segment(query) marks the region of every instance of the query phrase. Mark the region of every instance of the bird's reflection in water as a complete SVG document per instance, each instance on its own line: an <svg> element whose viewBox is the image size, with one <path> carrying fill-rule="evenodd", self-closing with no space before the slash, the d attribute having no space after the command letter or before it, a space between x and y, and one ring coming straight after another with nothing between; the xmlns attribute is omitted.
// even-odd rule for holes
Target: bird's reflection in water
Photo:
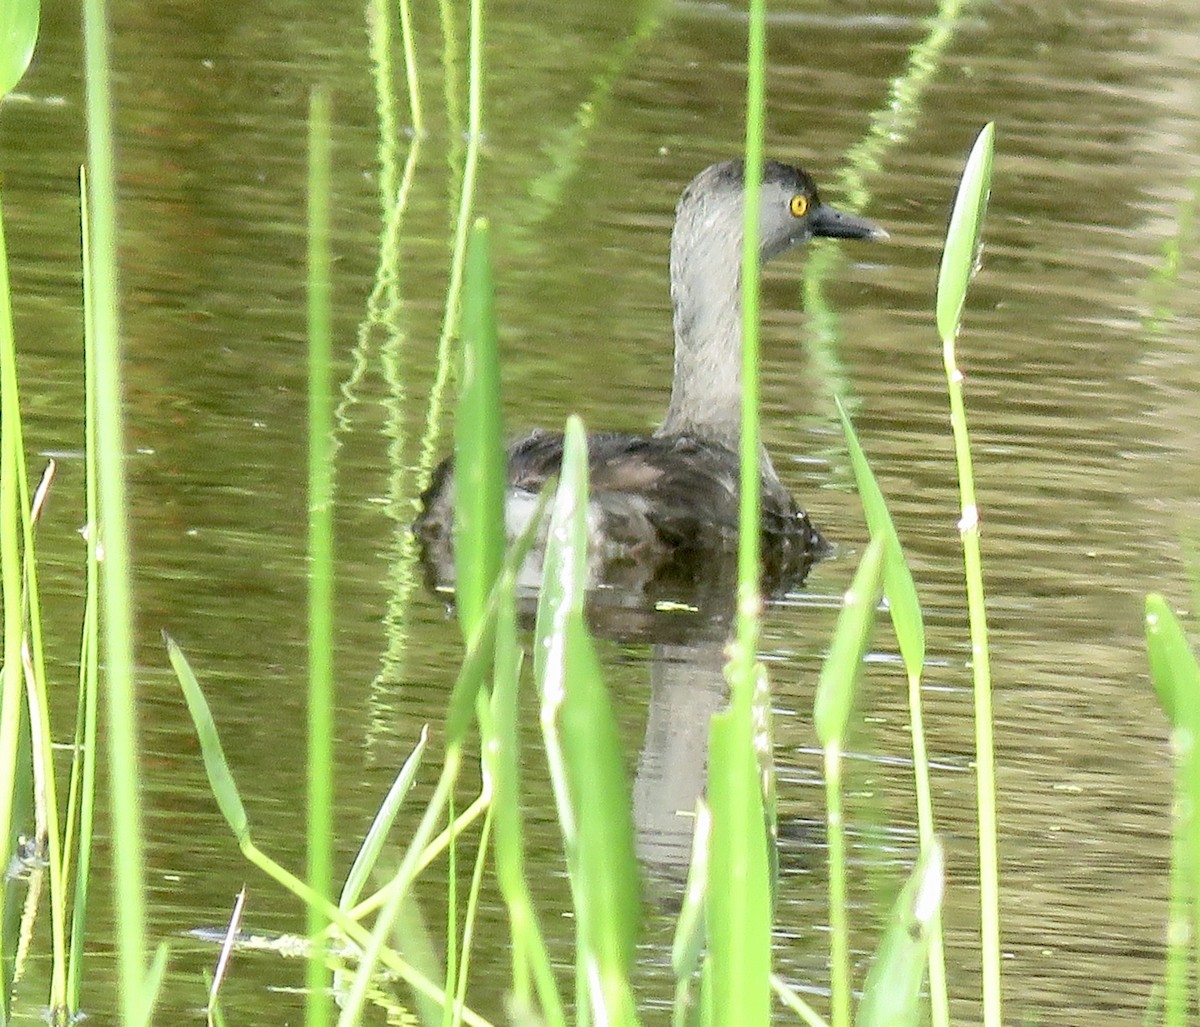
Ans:
<svg viewBox="0 0 1200 1027"><path fill-rule="evenodd" d="M615 577L591 581L586 608L589 627L597 637L628 644L649 645L649 710L631 793L638 854L648 875L669 884L682 883L691 858L696 802L705 792L710 718L727 705L729 693L724 671L735 609L737 577L736 554L722 549L690 562L677 557L669 566L657 565L653 572L621 564ZM800 588L818 553L801 561L769 550L763 553L764 597L768 604ZM533 562L522 577L520 606L523 628L533 630L540 567ZM450 554L431 546L424 550L427 583L444 582L453 571L442 562ZM453 596L443 584L438 593Z"/></svg>

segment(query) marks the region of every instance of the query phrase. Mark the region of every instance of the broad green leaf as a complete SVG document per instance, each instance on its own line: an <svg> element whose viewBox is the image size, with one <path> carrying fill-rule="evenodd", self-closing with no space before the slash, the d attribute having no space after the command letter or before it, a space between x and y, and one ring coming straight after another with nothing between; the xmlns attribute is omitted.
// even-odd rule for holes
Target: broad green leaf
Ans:
<svg viewBox="0 0 1200 1027"><path fill-rule="evenodd" d="M819 678L814 707L814 727L822 746L840 745L845 733L853 703L854 686L871 636L882 588L882 567L885 539L877 537L867 547L849 590L845 595L833 638Z"/></svg>
<svg viewBox="0 0 1200 1027"><path fill-rule="evenodd" d="M13 90L24 74L31 60L39 31L40 9L40 0L3 0L0 4L0 99Z"/></svg>
<svg viewBox="0 0 1200 1027"><path fill-rule="evenodd" d="M957 334L968 287L977 265L981 227L986 211L990 188L995 128L994 123L988 123L979 133L967 161L955 199L939 274L937 289L937 327L943 341L952 341Z"/></svg>

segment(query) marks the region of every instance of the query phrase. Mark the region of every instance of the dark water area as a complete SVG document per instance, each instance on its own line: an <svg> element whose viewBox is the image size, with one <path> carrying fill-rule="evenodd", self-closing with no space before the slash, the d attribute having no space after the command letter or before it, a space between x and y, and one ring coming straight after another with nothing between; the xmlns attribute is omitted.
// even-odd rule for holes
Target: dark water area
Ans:
<svg viewBox="0 0 1200 1027"><path fill-rule="evenodd" d="M831 397L846 394L914 570L927 621L926 709L937 819L948 852L947 937L954 1020L977 1020L979 986L970 674L953 452L932 297L949 203L969 144L984 121L997 121L997 155L985 250L960 345L980 496L996 705L1005 994L1008 1017L1049 1025L1140 1022L1163 963L1170 771L1166 732L1146 675L1141 603L1149 590L1191 609L1186 541L1200 535L1200 265L1188 222L1200 182L1200 21L1192 0L970 3L900 96L889 92L930 30L931 4L780 2L770 5L767 141L770 156L806 165L835 204L859 200L892 240L789 255L769 265L764 284L763 428L779 474L838 548L766 616L762 652L772 680L783 836L776 968L823 1007L827 952L820 757L811 725L812 694L838 605L867 539ZM173 943L161 1023L195 1019L215 950L185 932L223 924L243 880L251 887L246 926L258 932L301 932L301 909L244 862L212 802L189 717L158 638L165 627L183 644L212 703L260 845L290 868L303 867L305 623L305 122L310 88L327 82L334 105L335 330L342 399L337 475L338 848L343 869L425 722L439 728L461 649L443 598L402 583L398 526L410 521L448 272L465 92L466 8L456 5L448 87L438 10L413 11L425 120L402 229L397 326L361 330L379 251L379 131L363 8L292 2L280 5L116 3L112 7L124 336L152 938ZM486 131L476 208L494 224L507 425L557 427L574 411L593 427L649 431L665 410L672 365L666 258L674 201L696 170L741 148L746 16L726 4L503 3L488 7ZM50 0L33 69L0 111L0 169L29 447L61 459L59 482L39 537L57 723L72 717L82 574L82 387L77 178L85 144L78 10ZM685 628L674 634L616 633L599 645L628 749L650 886L642 959L646 1022L666 1022L675 838L668 813L687 803L706 717L720 702L721 633ZM856 949L862 966L916 846L904 678L884 629L864 678L863 715L849 763ZM558 954L570 955L562 863L532 699L528 697L529 836L547 929ZM303 964L249 952L238 957L224 997L233 1021L296 1022ZM111 926L106 889L97 886L89 977L96 1023L113 1016ZM476 1007L500 1023L509 956L495 943L480 948ZM411 154L407 96L398 62L399 160ZM486 890L482 937L505 923L497 894ZM817 319L803 301L818 286L835 319ZM847 157L866 139L873 163L851 176ZM435 866L426 917L437 922ZM110 872L102 844L95 881Z"/></svg>

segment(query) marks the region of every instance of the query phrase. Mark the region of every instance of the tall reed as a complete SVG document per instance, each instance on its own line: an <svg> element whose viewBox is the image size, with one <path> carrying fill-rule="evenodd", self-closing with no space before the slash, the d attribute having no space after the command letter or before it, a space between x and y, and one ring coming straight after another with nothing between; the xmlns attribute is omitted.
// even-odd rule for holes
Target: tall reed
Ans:
<svg viewBox="0 0 1200 1027"><path fill-rule="evenodd" d="M105 556L101 578L103 608L105 685L113 849L112 862L115 897L119 995L123 1021L130 1025L146 1022L151 1013L153 982L147 977L144 862L133 650L133 617L124 452L116 234L116 190L113 133L113 107L109 52L107 0L84 0L83 16L90 210L92 316L90 320L96 372L96 430L99 527Z"/></svg>
<svg viewBox="0 0 1200 1027"><path fill-rule="evenodd" d="M990 663L980 540L980 512L975 493L973 467L963 394L964 376L957 366L956 346L969 282L978 266L981 230L990 190L995 125L988 123L979 134L967 160L953 208L938 281L937 324L942 343L962 507L959 526L964 556L973 677L979 843L984 1024L988 1027L997 1027L1001 1024L999 878L994 747Z"/></svg>
<svg viewBox="0 0 1200 1027"><path fill-rule="evenodd" d="M309 342L308 407L309 454L308 469L309 514L308 537L309 580L307 814L307 884L317 895L332 897L334 706L333 687L333 507L332 330L330 270L330 103L326 91L319 88L312 93L309 115L308 224L308 328ZM319 951L314 951L307 963L306 1025L322 1027L330 1020L329 972ZM329 923L319 907L308 905L308 936L318 938Z"/></svg>
<svg viewBox="0 0 1200 1027"><path fill-rule="evenodd" d="M774 823L773 810L767 811L758 753L769 752L769 740L756 749L758 726L769 724L769 686L757 656L761 615L758 342L759 294L759 220L764 128L766 43L766 0L752 0L749 11L745 159L745 196L741 284L743 351L741 373L742 403L738 575L735 641L726 674L730 685L730 707L712 717L709 739L708 800L712 818L707 859L709 879L722 884L707 891L705 912L709 952L702 1001L716 1023L768 1024L770 1017L770 944L772 913L767 824Z"/></svg>

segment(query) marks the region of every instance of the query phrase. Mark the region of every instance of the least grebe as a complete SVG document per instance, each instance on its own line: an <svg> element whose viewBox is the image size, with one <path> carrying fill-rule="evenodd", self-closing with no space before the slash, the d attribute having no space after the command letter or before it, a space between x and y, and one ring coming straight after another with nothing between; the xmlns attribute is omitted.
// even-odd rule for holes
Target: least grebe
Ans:
<svg viewBox="0 0 1200 1027"><path fill-rule="evenodd" d="M670 252L670 278L675 340L674 373L667 415L652 436L600 432L589 437L593 577L605 581L613 567L632 566L643 569L636 581L653 579L664 564L692 563L715 552L728 552L736 541L738 516L742 325L740 291L743 230L744 164L737 159L708 166L685 188L677 205ZM764 163L760 205L760 254L763 262L815 236L850 239L886 239L887 233L871 222L822 203L813 179L802 169L771 161ZM763 549L768 576L800 578L824 546L823 538L781 483L764 447L760 449ZM509 447L506 516L509 535L519 534L534 507L537 493L561 469L562 433L537 431ZM439 563L449 558L453 497L452 467L449 459L436 468L414 527L430 558Z"/></svg>

